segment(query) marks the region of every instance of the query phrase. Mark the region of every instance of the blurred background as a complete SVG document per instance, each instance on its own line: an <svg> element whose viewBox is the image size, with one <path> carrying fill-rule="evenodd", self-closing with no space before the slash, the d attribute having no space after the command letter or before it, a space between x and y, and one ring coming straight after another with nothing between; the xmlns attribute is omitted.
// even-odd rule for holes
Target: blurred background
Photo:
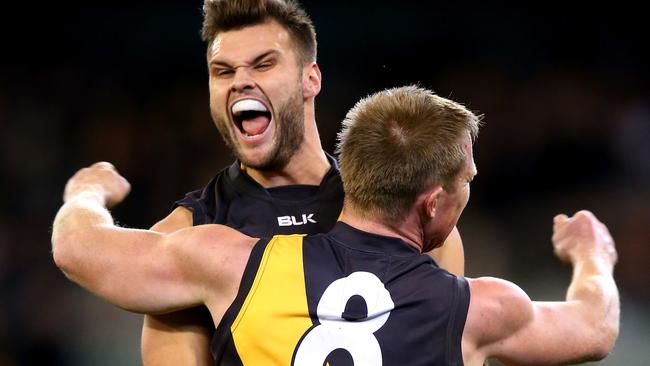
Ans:
<svg viewBox="0 0 650 366"><path fill-rule="evenodd" d="M620 252L616 275L622 302L621 334L613 354L599 365L648 366L650 338L650 127L650 95L647 20L641 9L620 1L606 5L534 4L511 6L465 2L457 4L403 0L398 2L302 1L319 31L319 62L323 75L323 89L317 100L317 119L325 148L332 153L340 121L359 98L384 88L417 83L485 115L485 123L474 151L479 173L472 186L472 197L459 224L465 245L467 275L496 275L519 283L535 300L561 300L570 279L570 269L553 258L550 241L552 220L554 214L588 208L610 227ZM205 47L197 36L202 22L201 1L146 1L129 4L82 5L73 10L59 8L58 3L20 5L0 12L0 229L0 365L138 365L141 317L113 307L68 282L51 261L49 237L53 218L60 204L64 183L78 169L99 160L112 161L133 185L133 192L113 213L122 225L145 229L168 214L174 201L205 183L232 160L209 117Z"/></svg>

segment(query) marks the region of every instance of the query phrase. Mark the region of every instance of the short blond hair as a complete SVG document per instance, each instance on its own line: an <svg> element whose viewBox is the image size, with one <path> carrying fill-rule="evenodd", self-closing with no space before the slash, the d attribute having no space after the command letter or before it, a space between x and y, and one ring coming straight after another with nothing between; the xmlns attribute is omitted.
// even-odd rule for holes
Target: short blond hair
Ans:
<svg viewBox="0 0 650 366"><path fill-rule="evenodd" d="M346 204L350 204L361 213L377 215L386 219L398 219L413 205L417 196L431 185L441 185L447 190L453 190L453 180L462 168L466 158L462 145L462 137L468 133L475 141L482 119L460 104L436 95L431 91L415 86L407 86L382 91L362 99L349 111L344 121L342 130L338 135L338 146L341 174L346 195Z"/></svg>

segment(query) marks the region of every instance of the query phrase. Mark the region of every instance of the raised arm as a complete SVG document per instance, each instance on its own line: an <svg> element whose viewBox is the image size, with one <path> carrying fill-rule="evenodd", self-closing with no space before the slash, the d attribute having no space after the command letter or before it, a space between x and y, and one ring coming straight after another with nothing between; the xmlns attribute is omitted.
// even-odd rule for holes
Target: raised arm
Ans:
<svg viewBox="0 0 650 366"><path fill-rule="evenodd" d="M209 348L211 338L214 332L214 326L210 314L204 306L201 306L167 314L151 315L145 315L142 332L141 353L144 365L160 366L191 365L209 365L213 363ZM177 207L171 214L153 226L151 230L163 233L171 233L181 229L192 226L192 212L183 207Z"/></svg>
<svg viewBox="0 0 650 366"><path fill-rule="evenodd" d="M457 228L455 226L442 246L426 253L434 259L439 266L458 276L464 276L464 249L462 240Z"/></svg>
<svg viewBox="0 0 650 366"><path fill-rule="evenodd" d="M546 365L562 364L602 359L610 352L618 335L619 315L619 300L618 291L612 275L617 256L613 241L606 227L589 212L581 211L570 219L563 215L555 217L553 240L556 254L559 258L573 264L573 276L564 302L534 302L517 286L509 282L491 278L470 280L471 297L470 306L463 339L463 353L469 366L489 357L496 357L507 364Z"/></svg>
<svg viewBox="0 0 650 366"><path fill-rule="evenodd" d="M255 240L226 227L216 225L182 230L168 236L154 231L127 229L116 227L110 214L106 208L121 201L129 191L129 184L107 163L98 163L77 173L68 183L64 197L64 202L55 219L52 238L53 254L56 263L70 279L118 306L131 311L147 313L162 313L198 305L211 300L225 290L230 291L233 280L231 273L238 273L232 267L243 268L252 244ZM221 246L226 244L243 249L239 251L223 251ZM215 242L214 237L220 237L219 243Z"/></svg>

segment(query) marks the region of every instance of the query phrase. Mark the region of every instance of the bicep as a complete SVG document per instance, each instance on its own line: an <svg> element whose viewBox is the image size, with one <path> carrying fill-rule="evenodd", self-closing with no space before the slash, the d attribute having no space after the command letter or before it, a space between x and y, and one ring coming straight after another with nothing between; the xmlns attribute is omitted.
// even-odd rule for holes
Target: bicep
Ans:
<svg viewBox="0 0 650 366"><path fill-rule="evenodd" d="M214 324L211 316L206 307L201 306L170 313L155 315L145 315L142 332L141 347L143 365L179 365L183 364L202 365L211 365L212 361L209 348L211 338L214 331ZM187 208L179 206L166 217L152 226L151 230L168 234L193 226L192 212Z"/></svg>
<svg viewBox="0 0 650 366"><path fill-rule="evenodd" d="M427 253L429 255L435 260L438 265L455 275L460 276L464 276L464 250L462 240L456 226L454 228L448 237L445 241L444 245Z"/></svg>
<svg viewBox="0 0 650 366"><path fill-rule="evenodd" d="M577 302L533 302L524 291L516 285L508 281L496 279L478 279L470 282L472 292L466 328L467 335L479 351L485 357L495 357L509 364L556 364L580 361L579 355L584 355L584 336L579 305Z"/></svg>
<svg viewBox="0 0 650 366"><path fill-rule="evenodd" d="M531 302L533 318L524 327L500 344L497 344L494 350L494 355L498 358L517 364L561 364L582 362L593 358L589 351L593 342L590 338L591 334L585 329L580 304L576 301L563 301L559 302Z"/></svg>
<svg viewBox="0 0 650 366"><path fill-rule="evenodd" d="M118 306L130 311L145 313L154 313L170 311L199 304L199 288L188 275L190 263L188 259L191 255L181 250L175 245L181 238L176 237L173 241L169 237L153 231L120 228L112 226L96 227L91 236L83 239L87 241L92 240L93 249L92 253L82 247L78 249L74 271L67 274L76 282Z"/></svg>
<svg viewBox="0 0 650 366"><path fill-rule="evenodd" d="M201 284L202 289L202 300L210 310L209 314L204 306L159 316L146 316L143 331L142 351L145 365L175 365L179 364L210 365L209 341L214 330L214 324L219 322L223 313L234 299L252 247L258 241L227 227L218 225L203 225L184 230L181 230L170 235L170 240L175 241L177 247L186 247L191 254L187 254L187 263L191 263L189 275L194 277L193 282ZM192 237L187 237L187 233L192 233ZM189 248L198 248L195 252Z"/></svg>

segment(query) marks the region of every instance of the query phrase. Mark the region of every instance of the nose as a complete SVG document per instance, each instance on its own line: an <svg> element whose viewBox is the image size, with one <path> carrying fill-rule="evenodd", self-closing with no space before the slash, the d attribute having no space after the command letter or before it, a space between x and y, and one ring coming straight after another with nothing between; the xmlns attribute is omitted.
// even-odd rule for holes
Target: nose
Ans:
<svg viewBox="0 0 650 366"><path fill-rule="evenodd" d="M250 73L249 69L246 67L240 67L235 69L235 73L231 85L231 92L241 92L248 89L253 89L255 86L255 82Z"/></svg>

